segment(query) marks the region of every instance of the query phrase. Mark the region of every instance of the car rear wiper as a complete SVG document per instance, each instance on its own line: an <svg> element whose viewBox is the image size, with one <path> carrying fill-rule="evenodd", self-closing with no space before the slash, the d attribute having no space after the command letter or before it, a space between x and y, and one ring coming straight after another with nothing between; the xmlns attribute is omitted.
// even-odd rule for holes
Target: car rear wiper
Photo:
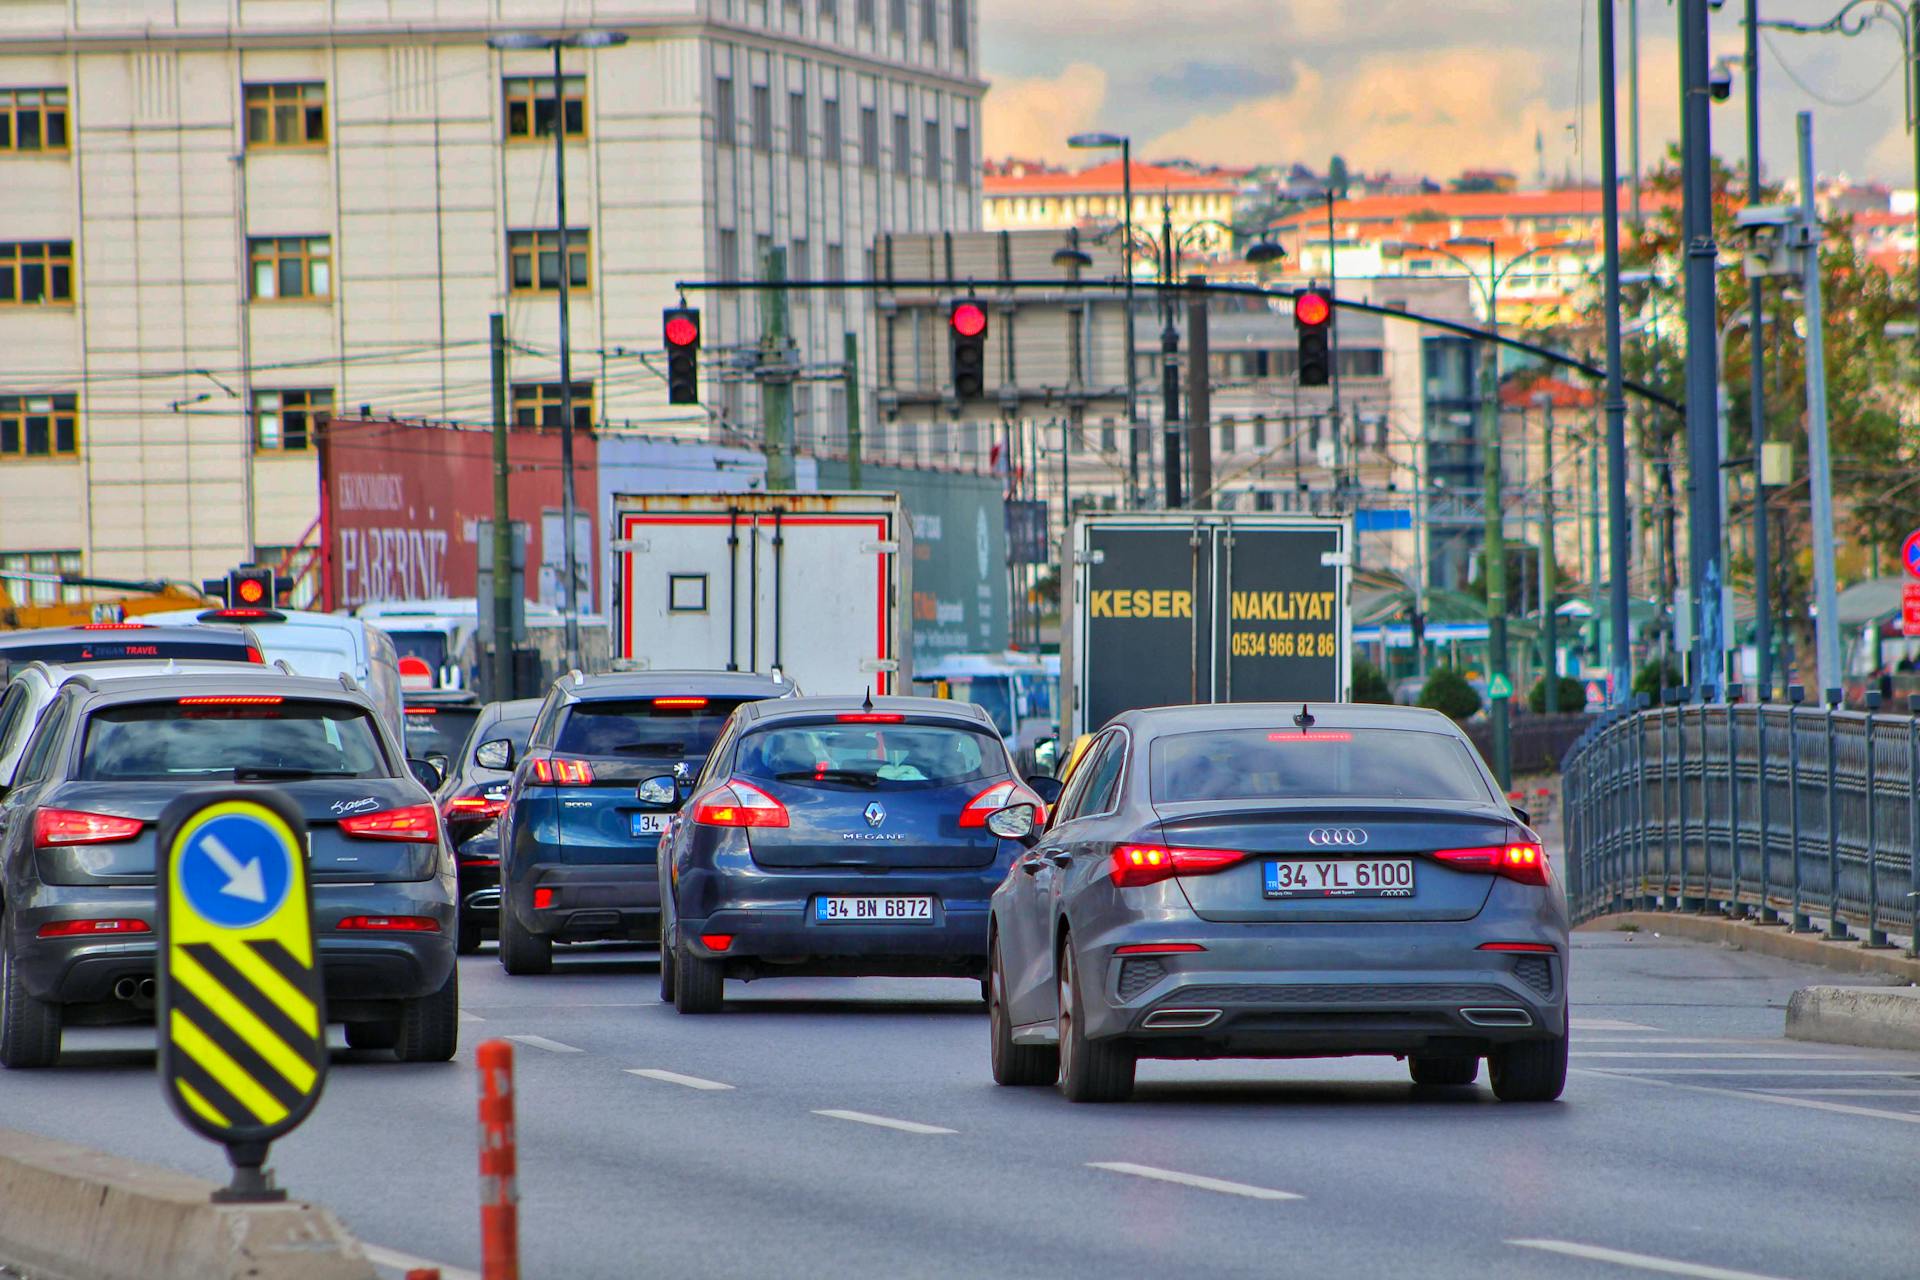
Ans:
<svg viewBox="0 0 1920 1280"><path fill-rule="evenodd" d="M682 741L650 741L619 744L608 749L610 753L619 754L679 755L684 752L686 744Z"/></svg>
<svg viewBox="0 0 1920 1280"><path fill-rule="evenodd" d="M774 774L776 781L830 781L871 788L877 787L882 779L872 773L858 770L829 768L825 769L790 771Z"/></svg>
<svg viewBox="0 0 1920 1280"><path fill-rule="evenodd" d="M360 777L356 771L322 770L260 766L240 766L233 769L234 781L255 780L279 780L288 781L327 778Z"/></svg>

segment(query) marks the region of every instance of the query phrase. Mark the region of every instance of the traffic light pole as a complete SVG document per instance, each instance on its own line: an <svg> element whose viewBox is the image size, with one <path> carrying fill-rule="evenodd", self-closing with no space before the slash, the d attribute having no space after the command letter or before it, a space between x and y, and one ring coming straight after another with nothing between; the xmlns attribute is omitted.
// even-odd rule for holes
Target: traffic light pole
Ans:
<svg viewBox="0 0 1920 1280"><path fill-rule="evenodd" d="M514 580L512 561L513 536L509 496L506 346L504 317L497 312L490 317L493 417L493 596L492 681L489 700L500 701L513 698L513 600Z"/></svg>
<svg viewBox="0 0 1920 1280"><path fill-rule="evenodd" d="M1177 302L1172 291L1162 290L1163 329L1161 341L1162 357L1165 510L1177 510L1183 505L1182 484L1183 469L1178 426L1180 419L1179 336L1175 319ZM1170 287L1175 282L1174 247L1171 223L1170 204L1163 202L1163 228L1161 242L1161 280Z"/></svg>
<svg viewBox="0 0 1920 1280"><path fill-rule="evenodd" d="M1683 240L1686 250L1686 357L1690 590L1694 623L1688 684L1695 686L1702 701L1717 701L1724 683L1720 584L1725 570L1721 558L1721 480L1716 408L1717 358L1716 269L1717 247L1713 239L1708 68L1710 57L1707 0L1683 0L1678 4L1684 93L1682 131Z"/></svg>
<svg viewBox="0 0 1920 1280"><path fill-rule="evenodd" d="M1197 289L1188 296L1189 385L1188 390L1188 446L1190 462L1190 505L1194 510L1212 507L1211 407L1210 400L1210 345L1208 299L1203 291L1206 281L1203 275L1188 276L1188 284Z"/></svg>
<svg viewBox="0 0 1920 1280"><path fill-rule="evenodd" d="M1483 498L1485 509L1483 568L1486 580L1486 612L1489 630L1488 675L1494 756L1493 769L1503 791L1511 785L1510 709L1511 687L1507 672L1507 600L1498 391L1498 344L1489 344L1482 362L1481 444L1483 459ZM1490 265L1487 298L1489 327L1498 333L1497 274ZM1498 690L1502 683L1508 685L1505 695Z"/></svg>
<svg viewBox="0 0 1920 1280"><path fill-rule="evenodd" d="M571 271L566 192L565 146L565 102L561 43L552 45L557 229L558 336L560 373L562 502L564 565L564 623L567 658L570 668L581 669L578 621L580 606L578 594L574 429L571 372L569 287ZM536 259L535 279L538 283L538 264ZM510 557L506 566L510 575Z"/></svg>
<svg viewBox="0 0 1920 1280"><path fill-rule="evenodd" d="M860 383L858 368L858 342L856 333L846 332L844 336L844 381L847 410L847 442L848 486L856 492L862 488L862 437Z"/></svg>
<svg viewBox="0 0 1920 1280"><path fill-rule="evenodd" d="M769 491L792 491L796 482L792 442L789 432L792 388L791 373L786 367L788 361L787 340L786 248L776 246L767 250L764 265L764 279L769 287L761 301L761 366L778 365L782 372L761 378L762 442L767 461L766 482Z"/></svg>

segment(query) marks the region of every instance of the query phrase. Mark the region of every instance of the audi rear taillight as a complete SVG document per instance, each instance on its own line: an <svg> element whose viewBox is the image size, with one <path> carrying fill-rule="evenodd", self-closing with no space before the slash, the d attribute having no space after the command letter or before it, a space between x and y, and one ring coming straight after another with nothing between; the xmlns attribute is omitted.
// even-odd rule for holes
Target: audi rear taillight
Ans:
<svg viewBox="0 0 1920 1280"><path fill-rule="evenodd" d="M530 768L535 781L543 784L566 785L591 785L595 779L591 764L585 760L563 757L542 758L531 760Z"/></svg>
<svg viewBox="0 0 1920 1280"><path fill-rule="evenodd" d="M340 830L346 835L358 838L427 843L438 839L437 815L432 805L416 805L345 817L339 821Z"/></svg>
<svg viewBox="0 0 1920 1280"><path fill-rule="evenodd" d="M1155 845L1129 844L1116 847L1110 857L1110 878L1116 887L1135 887L1153 884L1177 876L1214 874L1237 864L1250 856L1246 851L1194 848L1173 848Z"/></svg>
<svg viewBox="0 0 1920 1280"><path fill-rule="evenodd" d="M1118 956L1189 954L1203 952L1207 949L1203 945L1195 943L1145 943L1123 945L1116 948L1114 954Z"/></svg>
<svg viewBox="0 0 1920 1280"><path fill-rule="evenodd" d="M342 918L336 928L343 931L405 932L438 932L440 927L438 921L431 917L406 915L400 916L372 916L362 915Z"/></svg>
<svg viewBox="0 0 1920 1280"><path fill-rule="evenodd" d="M141 819L56 808L41 808L34 813L34 843L38 848L123 841L136 837L144 827Z"/></svg>
<svg viewBox="0 0 1920 1280"><path fill-rule="evenodd" d="M1491 872L1523 884L1542 886L1547 885L1547 861L1541 846L1533 843L1512 843L1435 851L1431 856L1443 863L1462 870Z"/></svg>
<svg viewBox="0 0 1920 1280"><path fill-rule="evenodd" d="M1005 781L989 787L971 799L961 812L958 824L963 829L985 827L987 818L1000 809L1021 804L1032 805L1035 810L1035 829L1045 825L1047 812L1046 806L1037 793L1019 782Z"/></svg>
<svg viewBox="0 0 1920 1280"><path fill-rule="evenodd" d="M698 797L692 802L693 820L696 825L744 828L784 828L789 826L789 815L785 806L762 790L736 778Z"/></svg>
<svg viewBox="0 0 1920 1280"><path fill-rule="evenodd" d="M38 938L51 938L121 934L145 934L151 931L147 922L138 919L121 918L117 919L85 919L53 921L40 925L36 932Z"/></svg>

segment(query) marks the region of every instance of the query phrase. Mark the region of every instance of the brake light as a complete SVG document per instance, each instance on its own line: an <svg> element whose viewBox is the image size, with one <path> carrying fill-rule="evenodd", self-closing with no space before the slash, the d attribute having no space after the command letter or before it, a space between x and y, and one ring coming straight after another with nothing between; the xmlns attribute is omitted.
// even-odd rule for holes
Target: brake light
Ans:
<svg viewBox="0 0 1920 1280"><path fill-rule="evenodd" d="M1151 944L1131 944L1118 947L1113 954L1122 956L1137 955L1185 954L1203 952L1207 949L1200 944L1190 943L1153 943Z"/></svg>
<svg viewBox="0 0 1920 1280"><path fill-rule="evenodd" d="M37 847L48 847L121 841L132 839L140 833L144 824L142 820L120 816L52 808L43 808L36 811L34 821L34 842Z"/></svg>
<svg viewBox="0 0 1920 1280"><path fill-rule="evenodd" d="M437 715L438 707L407 706L404 710L405 714L411 716L430 716Z"/></svg>
<svg viewBox="0 0 1920 1280"><path fill-rule="evenodd" d="M254 646L249 645L245 647L246 661L250 663L264 665L266 661L261 650Z"/></svg>
<svg viewBox="0 0 1920 1280"><path fill-rule="evenodd" d="M1547 863L1541 845L1529 843L1508 844L1434 851L1432 855L1436 860L1460 869L1487 871L1524 884L1542 886L1547 885Z"/></svg>
<svg viewBox="0 0 1920 1280"><path fill-rule="evenodd" d="M78 629L89 631L146 629L148 624L136 622L95 622L97 623L82 624Z"/></svg>
<svg viewBox="0 0 1920 1280"><path fill-rule="evenodd" d="M456 796L448 801L445 812L448 818L491 818L500 816L506 811L505 799L492 799L482 796Z"/></svg>
<svg viewBox="0 0 1920 1280"><path fill-rule="evenodd" d="M1250 856L1246 851L1190 848L1171 848L1154 845L1122 845L1115 848L1110 859L1110 878L1116 887L1134 887L1153 884L1178 875L1202 875L1215 873L1237 864Z"/></svg>
<svg viewBox="0 0 1920 1280"><path fill-rule="evenodd" d="M734 935L709 933L699 935L699 939L703 946L715 952L728 952L734 940Z"/></svg>
<svg viewBox="0 0 1920 1280"><path fill-rule="evenodd" d="M556 894L554 888L535 888L533 895L533 905L535 909L546 909L553 906Z"/></svg>
<svg viewBox="0 0 1920 1280"><path fill-rule="evenodd" d="M1353 734L1343 731L1298 731L1269 733L1268 742L1280 743L1326 741L1337 742L1350 742Z"/></svg>
<svg viewBox="0 0 1920 1280"><path fill-rule="evenodd" d="M870 724L895 724L904 722L904 715L899 713L861 712L857 713L844 713L835 717L838 723Z"/></svg>
<svg viewBox="0 0 1920 1280"><path fill-rule="evenodd" d="M567 785L591 785L595 778L590 762L583 760L563 757L541 758L531 760L530 766L535 781L544 784Z"/></svg>
<svg viewBox="0 0 1920 1280"><path fill-rule="evenodd" d="M275 609L234 607L208 610L197 615L197 620L203 622L236 621L268 621L281 622L286 620L285 615Z"/></svg>
<svg viewBox="0 0 1920 1280"><path fill-rule="evenodd" d="M1011 780L992 785L971 799L961 812L958 824L961 828L983 828L989 816L1000 809L1019 804L1031 804L1036 810L1036 829L1046 823L1047 807L1037 794L1023 784Z"/></svg>
<svg viewBox="0 0 1920 1280"><path fill-rule="evenodd" d="M284 698L280 695L200 695L178 698L178 704L182 706L266 706L283 704Z"/></svg>
<svg viewBox="0 0 1920 1280"><path fill-rule="evenodd" d="M1555 954L1557 950L1552 944L1522 942L1488 942L1480 945L1477 949L1482 951L1537 954Z"/></svg>
<svg viewBox="0 0 1920 1280"><path fill-rule="evenodd" d="M710 700L704 697L671 696L669 697L656 697L653 701L653 706L657 709L698 709L707 707Z"/></svg>
<svg viewBox="0 0 1920 1280"><path fill-rule="evenodd" d="M695 799L693 803L693 821L698 825L747 828L755 827L784 828L789 826L789 815L785 806L762 790L740 780L732 780Z"/></svg>
<svg viewBox="0 0 1920 1280"><path fill-rule="evenodd" d="M347 916L339 921L337 929L343 931L418 932L438 932L440 927L437 920L424 916L363 916Z"/></svg>
<svg viewBox="0 0 1920 1280"><path fill-rule="evenodd" d="M138 919L82 919L49 922L40 926L35 934L39 939L110 934L145 934L151 931L147 923Z"/></svg>
<svg viewBox="0 0 1920 1280"><path fill-rule="evenodd" d="M359 838L417 842L432 842L438 839L437 815L432 805L417 805L343 817L338 824L344 834Z"/></svg>

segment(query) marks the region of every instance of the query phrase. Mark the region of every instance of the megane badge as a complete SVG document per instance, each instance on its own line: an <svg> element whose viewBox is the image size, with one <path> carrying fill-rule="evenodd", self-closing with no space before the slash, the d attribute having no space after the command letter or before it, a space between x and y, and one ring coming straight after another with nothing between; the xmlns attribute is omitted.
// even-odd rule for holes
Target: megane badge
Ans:
<svg viewBox="0 0 1920 1280"><path fill-rule="evenodd" d="M864 818L869 827L877 829L882 826L886 819L886 810L878 801L869 804L864 811Z"/></svg>
<svg viewBox="0 0 1920 1280"><path fill-rule="evenodd" d="M1308 843L1317 846L1346 846L1355 847L1365 845L1369 838L1364 830L1353 828L1318 828L1308 832Z"/></svg>

